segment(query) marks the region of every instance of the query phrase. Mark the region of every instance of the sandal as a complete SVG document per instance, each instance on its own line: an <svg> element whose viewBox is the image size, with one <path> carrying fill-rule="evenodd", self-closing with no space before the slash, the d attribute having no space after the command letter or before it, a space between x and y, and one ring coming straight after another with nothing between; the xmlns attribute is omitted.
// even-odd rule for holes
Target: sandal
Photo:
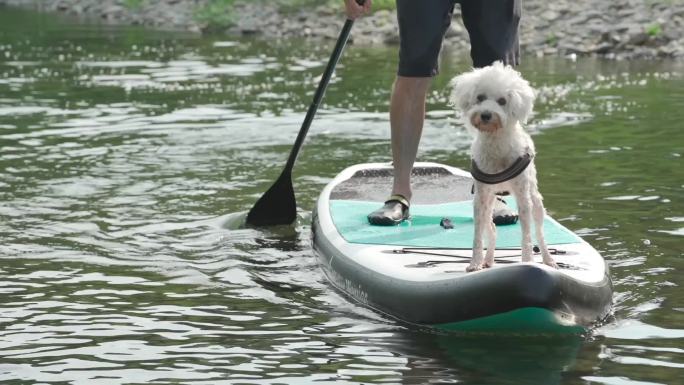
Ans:
<svg viewBox="0 0 684 385"><path fill-rule="evenodd" d="M518 214L513 211L510 207L508 207L505 200L498 195L494 204L493 216L493 220L494 224L498 226L505 225L511 225L517 223L518 219Z"/></svg>
<svg viewBox="0 0 684 385"><path fill-rule="evenodd" d="M384 206L366 216L371 225L388 226L396 225L409 218L409 202L403 195L395 194L390 197L384 204Z"/></svg>

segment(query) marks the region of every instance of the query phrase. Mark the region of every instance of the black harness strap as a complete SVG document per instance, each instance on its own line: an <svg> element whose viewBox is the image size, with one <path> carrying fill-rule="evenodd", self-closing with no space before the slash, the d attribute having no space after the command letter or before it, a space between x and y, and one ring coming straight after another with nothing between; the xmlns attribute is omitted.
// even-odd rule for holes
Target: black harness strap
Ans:
<svg viewBox="0 0 684 385"><path fill-rule="evenodd" d="M498 184L514 178L524 171L532 161L533 156L527 153L518 158L510 167L496 174L488 174L479 169L475 161L476 160L471 160L471 173L474 179L485 184Z"/></svg>

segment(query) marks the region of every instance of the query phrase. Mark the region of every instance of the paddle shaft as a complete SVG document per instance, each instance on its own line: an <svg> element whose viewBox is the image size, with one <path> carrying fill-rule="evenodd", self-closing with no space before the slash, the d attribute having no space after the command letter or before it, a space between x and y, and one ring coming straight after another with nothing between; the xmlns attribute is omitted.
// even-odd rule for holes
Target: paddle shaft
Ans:
<svg viewBox="0 0 684 385"><path fill-rule="evenodd" d="M338 38L332 54L320 81L311 104L292 148L286 164L279 177L271 187L265 192L248 213L246 220L247 224L259 226L286 224L292 223L296 218L296 201L292 181L292 171L295 162L317 110L323 98L325 91L334 71L336 65L347 42L354 20L347 19ZM355 0L362 6L365 0Z"/></svg>
<svg viewBox="0 0 684 385"><path fill-rule="evenodd" d="M282 174L291 173L299 152L302 146L311 124L325 93L327 87L347 41L354 22L353 20L347 19L337 40L335 47L320 81L311 104L309 107L301 128L296 139Z"/></svg>

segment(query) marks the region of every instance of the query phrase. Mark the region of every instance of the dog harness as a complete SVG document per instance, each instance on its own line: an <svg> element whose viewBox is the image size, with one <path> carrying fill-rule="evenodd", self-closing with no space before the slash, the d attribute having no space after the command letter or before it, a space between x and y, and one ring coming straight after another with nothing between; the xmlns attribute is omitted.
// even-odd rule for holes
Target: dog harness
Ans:
<svg viewBox="0 0 684 385"><path fill-rule="evenodd" d="M483 172L477 165L474 159L471 159L471 173L474 179L485 184L498 184L513 179L525 170L532 161L533 156L526 152L524 155L519 157L510 167L498 173L490 174Z"/></svg>

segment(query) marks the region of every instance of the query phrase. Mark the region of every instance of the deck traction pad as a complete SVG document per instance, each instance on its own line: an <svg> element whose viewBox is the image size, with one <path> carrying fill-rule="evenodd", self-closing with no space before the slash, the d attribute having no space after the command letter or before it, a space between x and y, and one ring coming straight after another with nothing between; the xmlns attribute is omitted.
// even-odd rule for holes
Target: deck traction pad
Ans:
<svg viewBox="0 0 684 385"><path fill-rule="evenodd" d="M397 226L373 226L368 223L367 215L382 205L378 202L372 202L352 200L330 200L331 217L341 236L349 243L390 245L410 247L459 248L471 248L473 243L473 214L472 201L465 201L436 204L416 204L411 207L411 219ZM581 241L579 237L558 223L547 217L544 222L544 234L548 245L577 243ZM519 222L513 225L497 226L497 248L519 248L521 244L521 228ZM443 217L449 218L454 225L453 229L444 229L439 224ZM516 208L515 200L511 197L505 197L510 207ZM533 231L533 242L536 243Z"/></svg>

